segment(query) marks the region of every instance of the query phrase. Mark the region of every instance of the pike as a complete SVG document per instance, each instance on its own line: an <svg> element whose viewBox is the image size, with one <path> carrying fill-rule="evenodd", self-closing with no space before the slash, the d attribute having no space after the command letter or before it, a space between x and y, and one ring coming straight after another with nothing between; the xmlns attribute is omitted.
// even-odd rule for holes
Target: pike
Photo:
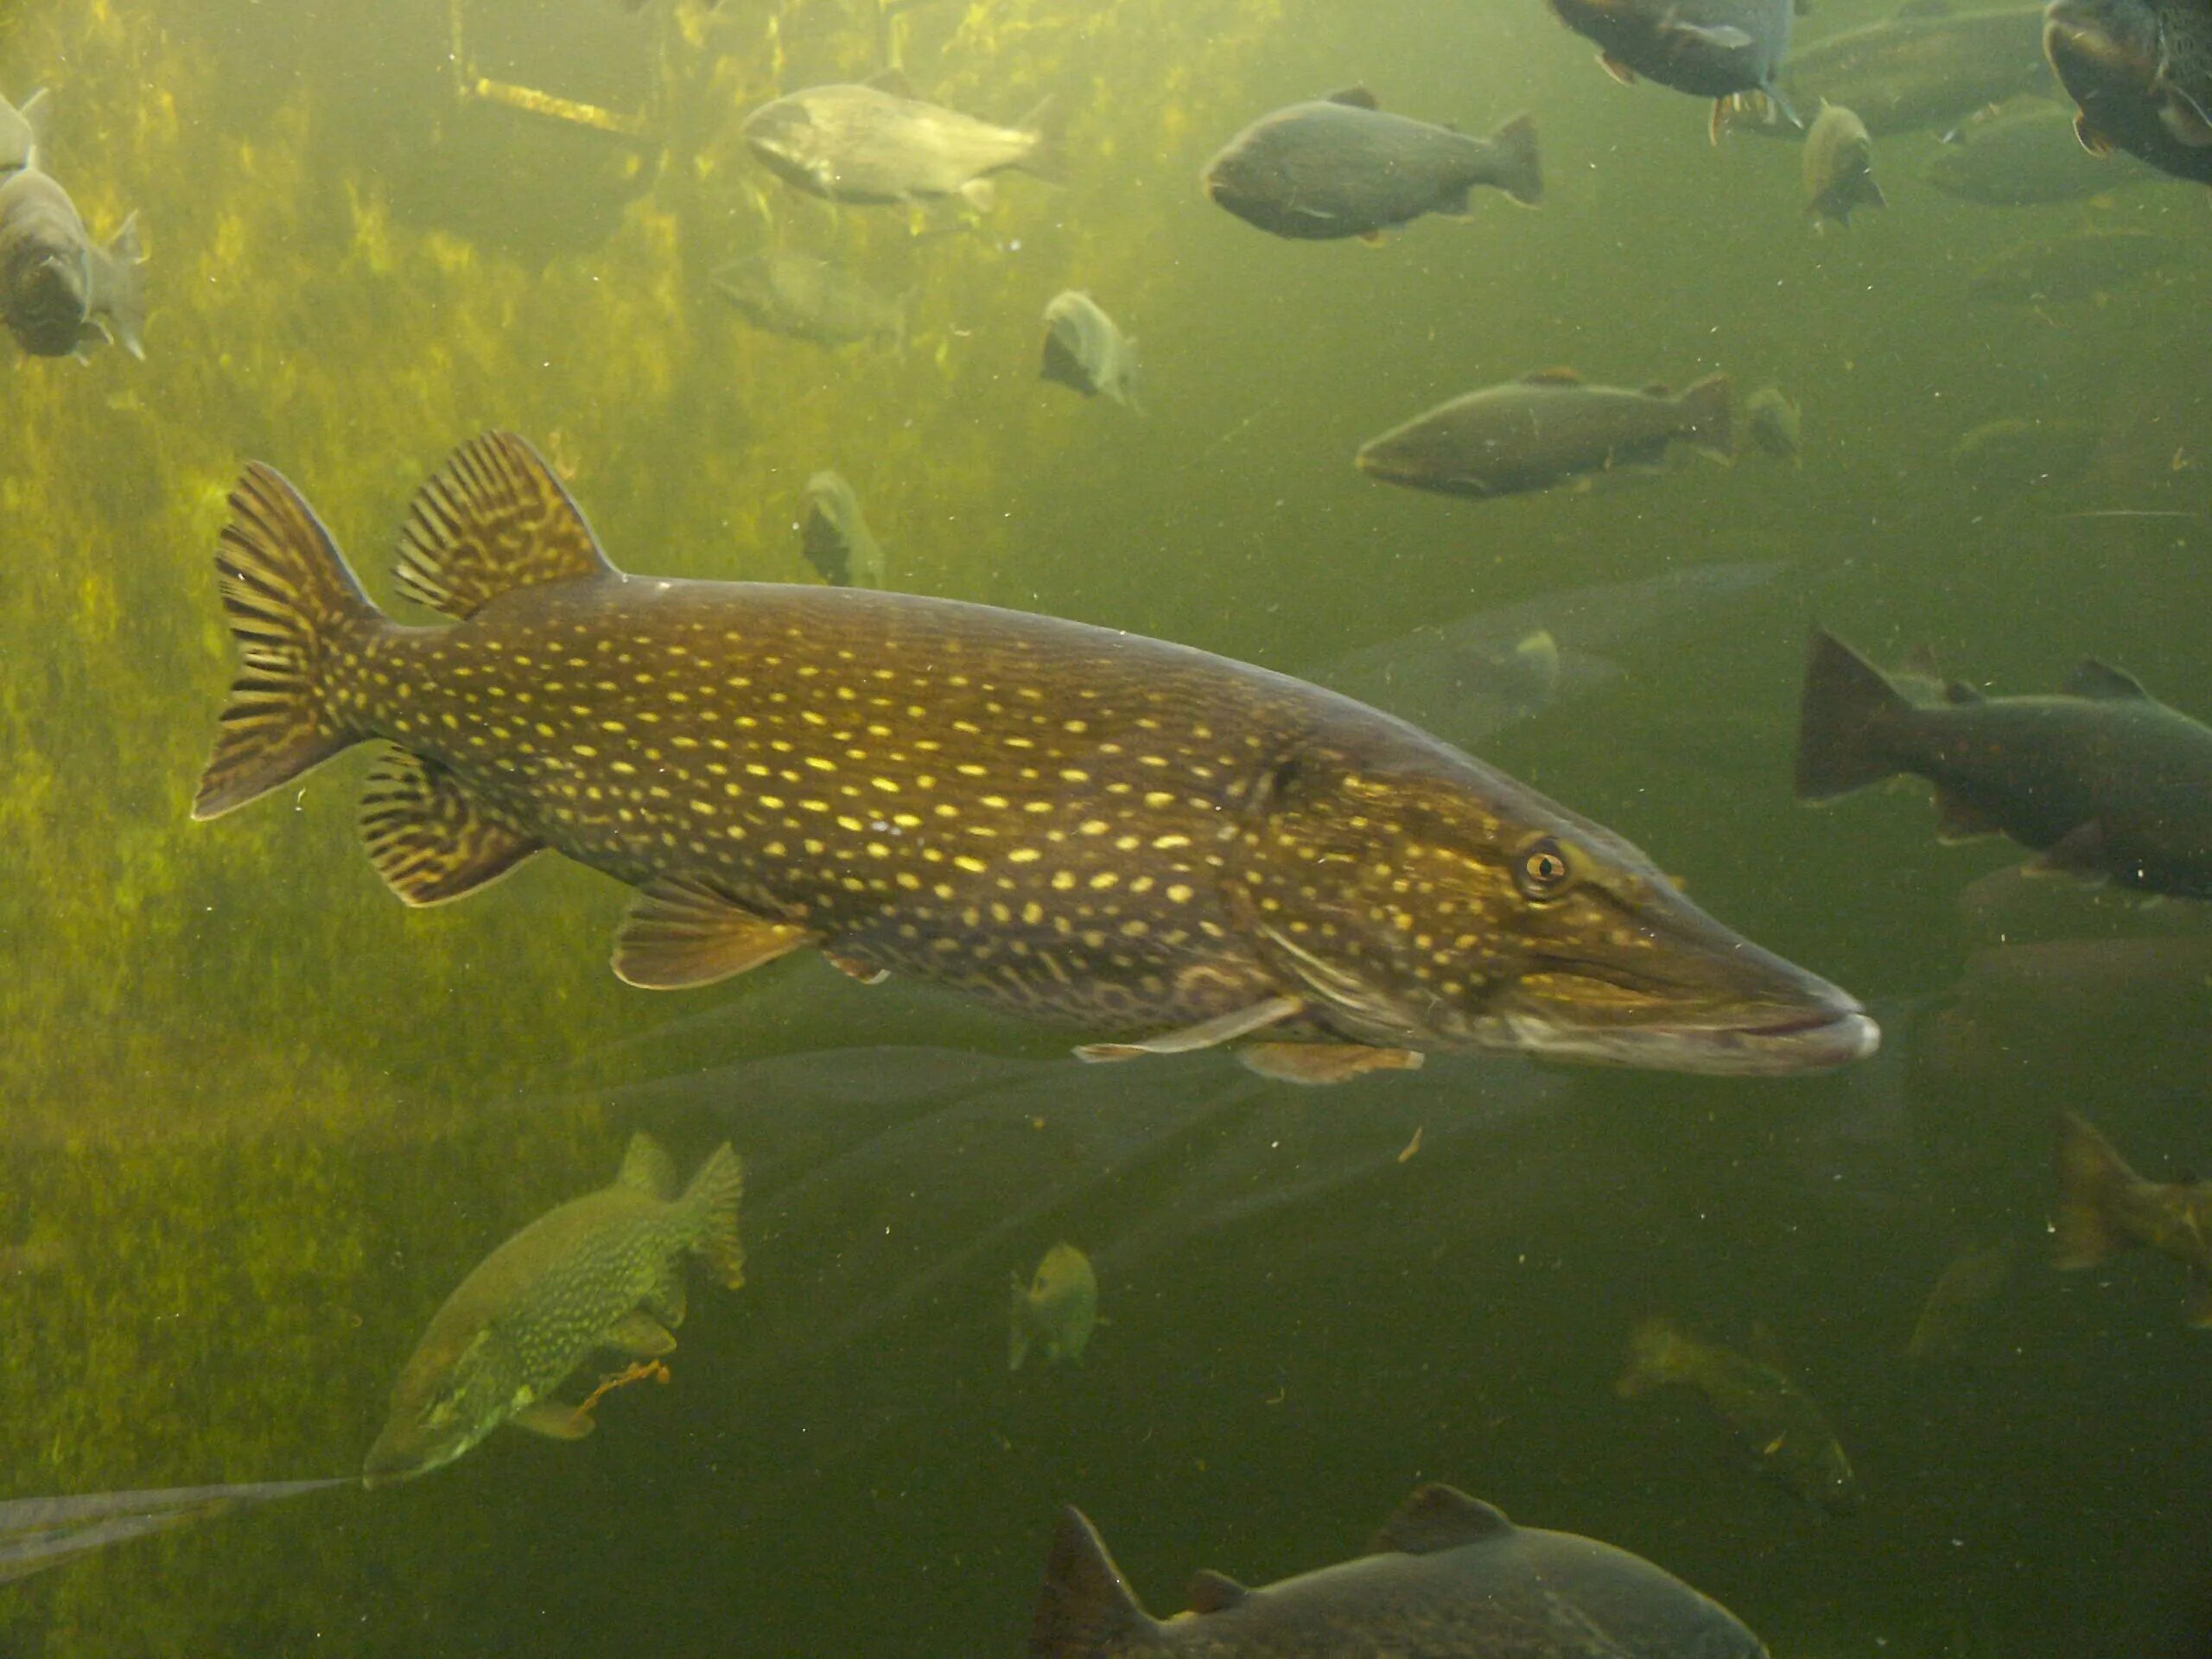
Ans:
<svg viewBox="0 0 2212 1659"><path fill-rule="evenodd" d="M809 947L866 983L898 971L1007 1009L1141 1039L1087 1046L1084 1058L1109 1060L1261 1038L1243 1057L1264 1074L1315 1083L1417 1065L1426 1052L1483 1049L1707 1073L1772 1075L1834 1067L1871 1053L1879 1033L1853 998L1715 922L1629 842L1402 721L1304 682L1156 639L973 604L868 590L633 577L614 570L559 480L522 439L493 433L467 444L416 498L401 541L400 588L454 620L452 626L404 626L371 605L308 503L273 469L251 464L234 492L216 563L242 666L193 810L202 820L230 812L361 741L386 741L362 796L359 824L375 868L411 905L458 899L549 847L638 888L613 955L619 976L647 988L702 986Z"/></svg>

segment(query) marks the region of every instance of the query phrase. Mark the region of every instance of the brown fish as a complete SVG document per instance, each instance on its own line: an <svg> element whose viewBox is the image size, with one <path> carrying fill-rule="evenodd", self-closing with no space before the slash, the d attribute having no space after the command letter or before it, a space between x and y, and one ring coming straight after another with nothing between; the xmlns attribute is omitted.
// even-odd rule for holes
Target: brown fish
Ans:
<svg viewBox="0 0 2212 1659"><path fill-rule="evenodd" d="M1152 1038L1083 1050L1101 1060L1264 1037L1245 1058L1266 1072L1313 1083L1417 1063L1422 1052L1484 1048L1694 1071L1770 1075L1834 1066L1870 1053L1878 1033L1854 1000L1707 917L1630 844L1408 725L1308 683L1159 640L983 606L858 589L651 579L617 573L557 479L521 439L495 433L468 443L417 497L403 537L399 585L456 623L404 626L371 605L308 504L273 470L252 465L234 492L217 564L243 667L193 810L203 819L232 810L360 741L389 741L365 788L359 822L374 865L401 898L417 906L461 898L548 846L639 888L613 952L617 974L645 988L702 986L809 946L863 982L898 970L1017 1011Z"/></svg>
<svg viewBox="0 0 2212 1659"><path fill-rule="evenodd" d="M2111 1144L2085 1119L2069 1111L2060 1118L2057 1163L2060 1195L2053 1222L2056 1265L2063 1271L2090 1268L2129 1248L2146 1247L2182 1263L2189 1271L2190 1288L2186 1316L2190 1325L2212 1328L2212 1181L2156 1183L2138 1174Z"/></svg>

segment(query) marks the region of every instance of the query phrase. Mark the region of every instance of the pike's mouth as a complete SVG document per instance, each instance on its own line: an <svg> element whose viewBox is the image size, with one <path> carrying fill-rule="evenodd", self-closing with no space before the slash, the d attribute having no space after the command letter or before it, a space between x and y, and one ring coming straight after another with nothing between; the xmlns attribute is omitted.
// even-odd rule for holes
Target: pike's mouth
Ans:
<svg viewBox="0 0 2212 1659"><path fill-rule="evenodd" d="M1733 1022L1714 1019L1656 1020L1611 1026L1555 1022L1539 1014L1516 1013L1502 1016L1506 1046L1540 1058L1705 1075L1758 1077L1796 1075L1834 1070L1872 1055L1881 1037L1877 1023L1853 1003L1821 1011Z"/></svg>

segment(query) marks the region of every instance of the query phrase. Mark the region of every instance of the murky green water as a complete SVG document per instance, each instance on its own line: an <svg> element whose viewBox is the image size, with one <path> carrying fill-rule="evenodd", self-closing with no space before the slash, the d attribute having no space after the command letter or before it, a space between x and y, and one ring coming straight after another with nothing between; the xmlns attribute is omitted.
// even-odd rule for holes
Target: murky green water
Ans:
<svg viewBox="0 0 2212 1659"><path fill-rule="evenodd" d="M1448 1479L1535 1523L1602 1536L1661 1562L1729 1605L1783 1657L2202 1655L2212 1627L2212 1358L2182 1317L2183 1270L2143 1253L2062 1276L2049 1266L2054 1114L2093 1118L2148 1174L2203 1168L2212 938L2201 908L2022 880L2005 841L1938 845L1918 789L1876 791L1813 812L1790 798L1798 675L1809 619L1887 661L1925 640L1952 671L2005 692L2050 690L2085 655L2125 666L2176 708L2212 714L2212 394L2202 372L2210 218L2201 190L2163 184L2060 206L1992 210L1928 188L1929 135L1885 140L1876 163L1891 200L1844 233L1815 237L1802 219L1796 146L1707 141L1703 106L1603 74L1535 0L1080 0L915 3L887 40L925 95L1000 120L1052 93L1070 113L1069 183L1003 179L988 215L842 209L798 197L758 167L737 134L744 112L780 92L868 73L887 36L868 0L20 1L0 13L0 95L51 88L48 161L102 237L141 212L151 312L143 364L109 348L10 372L0 508L0 1493L11 1497L353 1474L430 1313L502 1239L553 1205L606 1183L630 1131L659 1135L685 1168L728 1138L747 1161L748 1284L696 1281L667 1385L620 1390L575 1445L496 1435L453 1468L119 1547L0 1591L9 1655L963 1655L1020 1651L1057 1507L1080 1504L1156 1613L1193 1568L1260 1582L1351 1555L1420 1481ZM901 588L1072 616L1322 678L1365 652L1362 693L1630 836L1716 916L1864 998L1883 1050L1843 1074L1736 1081L1439 1058L1420 1071L1302 1090L1213 1054L1082 1067L1065 1036L895 981L863 988L810 957L702 991L652 994L606 969L623 893L583 868L539 859L494 893L411 912L361 856L354 757L213 824L187 820L232 664L210 566L226 492L249 459L282 467L315 501L379 598L409 496L455 443L492 425L552 455L618 563L655 575L810 580L794 528L811 474L851 480ZM1534 368L1631 385L1777 382L1803 404L1802 465L1677 457L1669 475L1478 505L1389 490L1351 465L1361 442L1431 404ZM1539 212L1481 193L1469 222L1430 219L1374 249L1262 236L1208 204L1198 168L1271 107L1363 79L1389 107L1485 132L1512 111L1535 112L1550 193ZM1777 1353L1834 1421L1866 1492L1827 1516L1774 1484L1694 1396L1614 1393L1630 1328L1660 1312L1745 1350ZM709 275L769 247L797 248L906 304L904 342L825 348L748 328ZM2082 298L2012 306L1976 296L1969 277L1993 252L2085 228L2152 231L2171 245L2160 270ZM1096 1263L1105 1322L1079 1364L1005 1366L1007 1277L1064 1238ZM1147 414L1039 382L1037 319L1066 288L1091 293L1141 340ZM1548 627L1562 653L1556 696L1529 715L1463 701L1414 631L1481 612L1505 646ZM2018 1263L1945 1358L1909 1359L1921 1305L1961 1251L2010 1237ZM1954 445L1985 423L2078 422L2087 465L1961 467ZM462 91L474 76L595 108L633 137ZM1874 16L1823 6L1805 37Z"/></svg>

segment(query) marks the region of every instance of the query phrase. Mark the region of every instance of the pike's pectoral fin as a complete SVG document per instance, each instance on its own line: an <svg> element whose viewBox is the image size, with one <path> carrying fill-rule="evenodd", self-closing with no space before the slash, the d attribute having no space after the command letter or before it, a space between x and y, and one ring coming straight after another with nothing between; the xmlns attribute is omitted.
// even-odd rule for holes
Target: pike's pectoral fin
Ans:
<svg viewBox="0 0 2212 1659"><path fill-rule="evenodd" d="M1316 1086L1339 1084L1376 1071L1408 1071L1421 1068L1425 1057L1417 1051L1350 1044L1264 1042L1238 1050L1238 1058L1255 1074L1277 1080Z"/></svg>
<svg viewBox="0 0 2212 1659"><path fill-rule="evenodd" d="M601 1338L606 1346L621 1353L641 1358L657 1358L673 1351L677 1345L677 1338L665 1325L643 1311L633 1311L617 1320Z"/></svg>
<svg viewBox="0 0 2212 1659"><path fill-rule="evenodd" d="M1634 86L1638 79L1634 69L1624 61L1601 51L1598 57L1598 61L1609 75L1624 86Z"/></svg>
<svg viewBox="0 0 2212 1659"><path fill-rule="evenodd" d="M547 1438L563 1440L579 1440L590 1435L596 1424L587 1413L556 1401L543 1400L520 1409L508 1420L514 1427Z"/></svg>
<svg viewBox="0 0 2212 1659"><path fill-rule="evenodd" d="M706 985L743 972L816 942L817 936L803 926L766 919L741 907L711 890L696 884L664 878L640 890L619 931L613 956L613 969L624 982L643 988L670 989Z"/></svg>
<svg viewBox="0 0 2212 1659"><path fill-rule="evenodd" d="M466 620L493 598L521 587L572 579L615 575L587 521L551 468L527 442L512 433L486 432L462 446L416 494L401 536L397 581L407 596L448 615Z"/></svg>
<svg viewBox="0 0 2212 1659"><path fill-rule="evenodd" d="M410 906L432 906L462 897L500 878L542 848L542 842L491 819L448 768L403 749L389 747L366 776L356 820L372 863L393 892Z"/></svg>
<svg viewBox="0 0 2212 1659"><path fill-rule="evenodd" d="M1958 842L2002 832L2002 825L1981 808L1940 785L1935 791L1934 802L1937 817L1937 838L1943 842Z"/></svg>
<svg viewBox="0 0 2212 1659"><path fill-rule="evenodd" d="M1211 1048L1290 1019L1304 1010L1302 999L1279 995L1200 1023L1139 1042L1090 1044L1077 1048L1077 1056L1088 1063L1133 1059L1144 1055L1180 1053Z"/></svg>

